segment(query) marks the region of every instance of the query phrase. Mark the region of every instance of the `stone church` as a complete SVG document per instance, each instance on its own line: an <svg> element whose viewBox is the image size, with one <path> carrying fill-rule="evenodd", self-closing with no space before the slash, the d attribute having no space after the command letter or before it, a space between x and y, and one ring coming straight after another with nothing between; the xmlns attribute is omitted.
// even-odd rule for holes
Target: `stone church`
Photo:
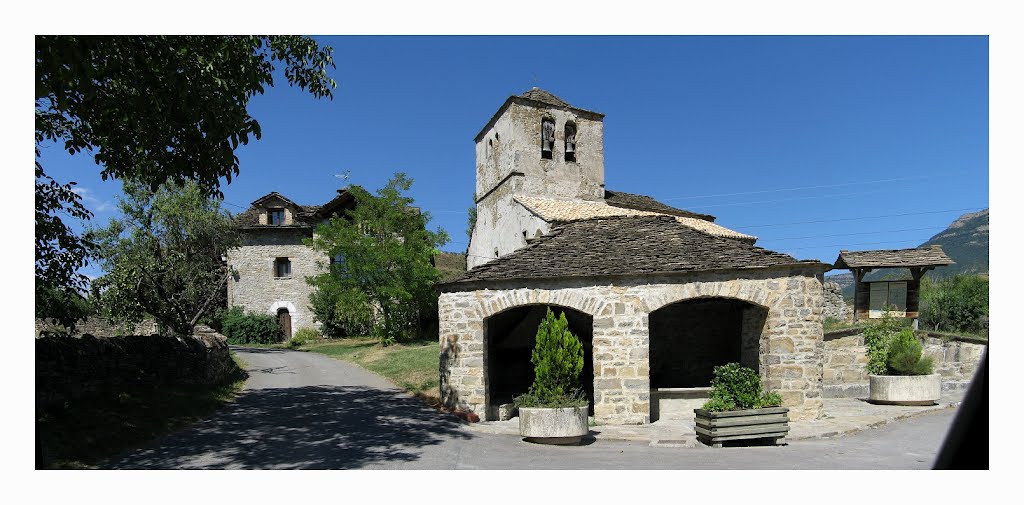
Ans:
<svg viewBox="0 0 1024 505"><path fill-rule="evenodd" d="M548 308L563 312L585 348L584 387L598 424L642 424L688 414L707 394L714 366L735 361L759 371L769 389L780 393L793 419L812 419L821 415L823 274L831 265L802 260L754 246L757 238L716 224L715 217L674 208L644 196L604 188L603 115L571 105L548 92L536 88L507 99L476 137L476 221L468 251L468 273L440 286L440 390L446 406L472 411L489 421L503 418L513 397L526 391L534 379L530 357L537 326Z"/></svg>

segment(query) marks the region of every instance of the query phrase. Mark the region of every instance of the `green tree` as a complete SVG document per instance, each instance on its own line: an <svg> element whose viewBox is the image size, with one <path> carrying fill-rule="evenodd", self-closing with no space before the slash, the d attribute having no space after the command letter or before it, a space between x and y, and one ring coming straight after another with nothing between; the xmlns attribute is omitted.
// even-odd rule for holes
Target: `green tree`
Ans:
<svg viewBox="0 0 1024 505"><path fill-rule="evenodd" d="M531 362L534 366L535 378L529 392L539 398L552 399L561 398L577 392L579 385L579 376L583 367L583 348L579 338L569 330L567 320L563 311L556 318L549 307L544 319L538 327L535 346L531 356Z"/></svg>
<svg viewBox="0 0 1024 505"><path fill-rule="evenodd" d="M476 224L477 218L477 208L475 204L475 193L474 195L474 205L468 208L467 214L468 216L467 231L466 229L467 238L471 239Z"/></svg>
<svg viewBox="0 0 1024 505"><path fill-rule="evenodd" d="M368 325L372 334L384 345L414 337L420 328L419 321L436 309L435 284L441 276L431 259L449 239L442 229L430 231L425 228L431 217L412 206L413 199L402 194L410 189L413 181L399 172L374 195L359 187L350 187L349 191L355 196L355 208L318 226L315 235L304 243L333 259L323 273L306 278L318 294L311 297L315 315L328 329L343 328L350 332L361 324Z"/></svg>
<svg viewBox="0 0 1024 505"><path fill-rule="evenodd" d="M60 215L85 220L92 217L70 184L60 184L44 173L40 145L53 142L73 155L87 150L101 167L102 178L132 179L154 190L165 182L197 181L204 194L220 196L220 178L229 182L240 171L234 149L261 135L260 124L246 112L249 99L274 83L275 63L283 64L285 79L315 96L331 98L336 85L327 70L334 67L331 49L303 36L37 36L35 41L36 241L36 316L56 319L71 328L81 315L72 302L87 282L78 270L87 264L90 244L67 226Z"/></svg>
<svg viewBox="0 0 1024 505"><path fill-rule="evenodd" d="M180 185L170 182L152 192L145 184L129 182L124 185L125 196L118 201L123 218L113 220L103 229L89 229L86 234L96 245L96 255L105 274L94 282L98 287L100 309L110 320L131 327L150 314L164 331L187 335L199 319L214 307L213 301L222 292L230 272L220 259L228 249L240 245L240 240L229 215L221 210L218 199L206 196L198 183L188 182Z"/></svg>
<svg viewBox="0 0 1024 505"><path fill-rule="evenodd" d="M975 275L958 275L935 282L927 277L921 280L921 321L924 327L941 331L979 332L983 330L983 321L988 316L989 306L989 283L987 278Z"/></svg>

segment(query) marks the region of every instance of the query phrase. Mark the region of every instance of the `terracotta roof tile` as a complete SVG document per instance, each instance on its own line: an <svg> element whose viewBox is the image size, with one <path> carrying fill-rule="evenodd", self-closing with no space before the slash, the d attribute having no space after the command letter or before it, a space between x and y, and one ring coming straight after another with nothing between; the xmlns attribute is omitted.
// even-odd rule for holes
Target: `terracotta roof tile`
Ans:
<svg viewBox="0 0 1024 505"><path fill-rule="evenodd" d="M613 206L600 201L570 200L563 200L517 195L513 198L533 213L550 222L568 222L599 218L619 216L652 216L669 215L664 212L657 212ZM752 242L756 241L756 237L737 232L703 219L673 215L676 221L691 228L716 236Z"/></svg>

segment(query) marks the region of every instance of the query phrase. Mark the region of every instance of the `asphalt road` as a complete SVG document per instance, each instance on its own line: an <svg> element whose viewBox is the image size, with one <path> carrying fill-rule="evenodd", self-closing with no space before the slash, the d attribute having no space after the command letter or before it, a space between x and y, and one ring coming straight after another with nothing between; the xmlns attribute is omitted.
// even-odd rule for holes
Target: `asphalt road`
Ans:
<svg viewBox="0 0 1024 505"><path fill-rule="evenodd" d="M106 463L103 468L144 469L716 469L930 469L956 411L949 408L833 440L799 440L782 447L652 447L647 443L595 439L589 445L570 447L546 446L525 443L517 436L469 433L456 419L426 407L378 376L350 364L313 353L279 350L235 349L248 366L250 377L239 400L213 417Z"/></svg>

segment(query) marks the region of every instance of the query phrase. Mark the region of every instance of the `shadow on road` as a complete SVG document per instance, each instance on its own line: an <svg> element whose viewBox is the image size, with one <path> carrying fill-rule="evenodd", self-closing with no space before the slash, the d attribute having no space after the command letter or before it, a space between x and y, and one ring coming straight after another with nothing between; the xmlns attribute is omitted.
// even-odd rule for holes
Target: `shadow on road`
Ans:
<svg viewBox="0 0 1024 505"><path fill-rule="evenodd" d="M179 468L199 469L205 468L345 469L362 468L375 463L412 461L419 458L419 447L437 444L452 438L472 438L455 419L425 407L419 400L391 391L360 387L315 386L311 387L251 390L240 396L236 402L214 417L187 430L164 438L149 446L107 463L104 468L140 469Z"/></svg>

